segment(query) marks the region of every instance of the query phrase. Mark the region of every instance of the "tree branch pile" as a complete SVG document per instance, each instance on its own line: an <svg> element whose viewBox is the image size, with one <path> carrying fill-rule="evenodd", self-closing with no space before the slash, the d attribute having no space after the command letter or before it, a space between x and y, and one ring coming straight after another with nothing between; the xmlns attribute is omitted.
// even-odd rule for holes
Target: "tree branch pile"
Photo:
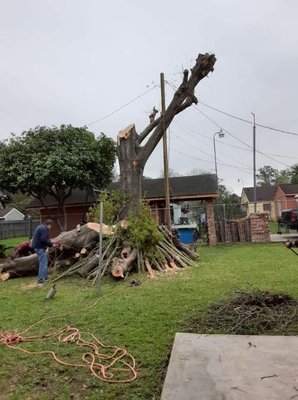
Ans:
<svg viewBox="0 0 298 400"><path fill-rule="evenodd" d="M213 305L203 314L200 312L191 316L186 323L186 329L188 332L213 334L217 333L224 334L255 335L266 334L273 334L286 335L297 334L298 322L298 302L287 294L273 293L266 291L244 292L240 291L230 300L224 300Z"/></svg>
<svg viewBox="0 0 298 400"><path fill-rule="evenodd" d="M120 279L126 278L132 272L148 272L151 277L155 276L157 271L170 271L195 265L198 255L187 246L183 244L164 227L159 227L159 240L153 250L143 245L138 247L127 238L128 224L125 220L112 227L103 224L102 260L100 263L99 244L100 225L91 222L71 231L63 232L53 240L59 243L59 248L51 248L48 253L50 274L54 272L55 277L50 280L55 281L68 276L78 275L87 279L95 279L100 271L101 276L108 275ZM38 260L36 254L15 259L7 258L0 265L0 279L4 280L15 277L37 274L38 266ZM153 235L148 231L148 237Z"/></svg>
<svg viewBox="0 0 298 400"><path fill-rule="evenodd" d="M155 277L157 272L162 272L173 271L180 268L184 268L195 265L195 261L198 259L198 255L187 246L180 243L178 239L174 237L164 228L160 228L162 232L162 238L155 248L154 254L149 254L143 249L132 247L130 243L122 239L124 235L119 230L125 229L118 226L112 235L104 238L102 253L102 263L99 262L99 249L97 245L92 249L87 256L81 255L72 265L68 267L63 263L56 263L56 268L65 270L53 280L56 281L67 276L78 275L87 279L95 279L99 271L99 265L101 264L100 269L101 276L108 275L118 279L124 279L131 273L135 272L142 273L147 272L151 277Z"/></svg>

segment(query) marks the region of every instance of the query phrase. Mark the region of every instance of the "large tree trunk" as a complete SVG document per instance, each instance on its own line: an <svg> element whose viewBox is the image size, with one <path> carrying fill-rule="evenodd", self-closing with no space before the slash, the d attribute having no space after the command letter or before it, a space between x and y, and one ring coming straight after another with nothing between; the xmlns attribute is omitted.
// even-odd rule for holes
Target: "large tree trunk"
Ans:
<svg viewBox="0 0 298 400"><path fill-rule="evenodd" d="M98 243L100 227L99 224L90 222L75 229L60 233L56 238L52 239L57 242L62 251L62 255L60 252L59 258L63 258L63 251L65 252L65 257L69 257L69 251L72 250L73 254L84 248L91 246ZM1 260L0 269L0 279L5 280L12 277L35 275L38 269L38 258L36 254L30 255L30 256L11 259L10 258ZM103 234L109 236L113 233L113 229L103 223ZM49 261L52 259L51 256L55 251L57 249L53 248L49 248Z"/></svg>
<svg viewBox="0 0 298 400"><path fill-rule="evenodd" d="M121 211L120 219L126 219L130 211L134 211L138 206L141 198L141 183L145 164L163 136L165 130L169 127L175 116L193 104L197 102L194 91L198 83L212 71L216 60L214 54L199 54L194 66L191 70L190 77L188 70L184 70L184 76L183 81L175 93L172 100L162 116L155 119L155 111L150 116L150 123L139 135L137 132L133 123L119 132L117 142L117 149L120 172L120 182L121 190L129 199L128 206ZM146 142L142 147L141 144L147 138Z"/></svg>

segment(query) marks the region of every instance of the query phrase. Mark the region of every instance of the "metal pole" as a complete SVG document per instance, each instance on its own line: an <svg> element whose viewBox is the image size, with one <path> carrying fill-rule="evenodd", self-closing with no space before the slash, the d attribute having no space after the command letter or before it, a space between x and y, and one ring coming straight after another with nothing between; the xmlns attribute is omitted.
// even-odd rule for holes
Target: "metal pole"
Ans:
<svg viewBox="0 0 298 400"><path fill-rule="evenodd" d="M215 170L215 171L217 183L218 185L218 176L217 167L216 152L215 137L217 133L216 132L213 136L213 140L214 152Z"/></svg>
<svg viewBox="0 0 298 400"><path fill-rule="evenodd" d="M161 96L162 121L163 125L163 150L164 172L164 180L165 202L165 220L167 227L168 230L171 231L171 225L170 204L169 187L168 164L167 141L167 133L165 128L164 119L164 115L166 107L165 106L165 92L164 77L164 73L160 74Z"/></svg>
<svg viewBox="0 0 298 400"><path fill-rule="evenodd" d="M252 111L251 113L253 116L254 121L253 128L253 182L254 186L253 193L254 209L254 213L256 213L256 173L256 130L255 119L255 115Z"/></svg>
<svg viewBox="0 0 298 400"><path fill-rule="evenodd" d="M223 212L224 224L225 240L227 243L227 230L226 215L226 206L224 202L223 205Z"/></svg>
<svg viewBox="0 0 298 400"><path fill-rule="evenodd" d="M101 288L101 280L102 260L102 249L103 225L103 203L104 202L100 201L100 212L99 221L100 225L99 234L99 245L98 258L99 256L98 265L98 269L96 278L97 286L97 296L101 295L100 294Z"/></svg>

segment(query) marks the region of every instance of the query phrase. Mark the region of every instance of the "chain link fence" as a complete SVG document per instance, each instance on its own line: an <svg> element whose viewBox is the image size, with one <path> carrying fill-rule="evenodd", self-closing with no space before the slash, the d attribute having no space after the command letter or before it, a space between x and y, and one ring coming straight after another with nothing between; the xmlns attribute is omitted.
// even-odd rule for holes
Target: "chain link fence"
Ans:
<svg viewBox="0 0 298 400"><path fill-rule="evenodd" d="M217 240L219 242L227 242L250 241L250 232L249 221L245 221L245 217L247 216L247 208L241 204L237 204L213 203ZM191 205L189 203L183 206L174 204L171 207L171 219L172 227L174 228L178 227L180 229L187 226L196 227L198 239L204 242L208 242L207 215L206 204ZM162 208L151 210L152 216L161 224L165 224L165 208Z"/></svg>

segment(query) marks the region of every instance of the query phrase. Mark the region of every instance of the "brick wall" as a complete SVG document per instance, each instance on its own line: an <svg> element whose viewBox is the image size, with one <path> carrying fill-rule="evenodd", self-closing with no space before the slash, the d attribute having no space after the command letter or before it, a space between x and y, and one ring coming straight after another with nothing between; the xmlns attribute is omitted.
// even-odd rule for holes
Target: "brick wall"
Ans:
<svg viewBox="0 0 298 400"><path fill-rule="evenodd" d="M263 243L270 242L270 235L267 217L267 213L259 213L255 214L253 213L249 216L251 231L251 241L254 242L259 243Z"/></svg>
<svg viewBox="0 0 298 400"><path fill-rule="evenodd" d="M214 214L214 210L213 201L207 200L206 203L207 224L208 229L208 233L209 245L213 245L217 244L217 239L215 223Z"/></svg>

